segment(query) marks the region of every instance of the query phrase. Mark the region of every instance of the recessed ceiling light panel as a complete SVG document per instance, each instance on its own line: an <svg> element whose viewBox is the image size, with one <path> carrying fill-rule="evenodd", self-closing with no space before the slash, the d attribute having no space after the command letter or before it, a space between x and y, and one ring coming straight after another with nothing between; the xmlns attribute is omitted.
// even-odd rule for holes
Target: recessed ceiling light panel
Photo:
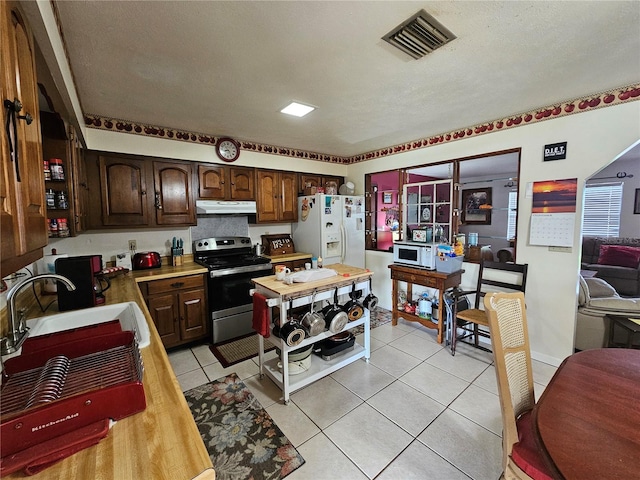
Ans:
<svg viewBox="0 0 640 480"><path fill-rule="evenodd" d="M317 108L312 106L302 104L297 102L293 102L281 110L281 112L287 114L299 117L303 117Z"/></svg>

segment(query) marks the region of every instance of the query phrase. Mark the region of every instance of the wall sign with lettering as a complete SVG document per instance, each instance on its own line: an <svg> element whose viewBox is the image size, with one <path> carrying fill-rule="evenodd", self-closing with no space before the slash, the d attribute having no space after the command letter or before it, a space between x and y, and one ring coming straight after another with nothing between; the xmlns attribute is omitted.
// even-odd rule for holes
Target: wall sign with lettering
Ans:
<svg viewBox="0 0 640 480"><path fill-rule="evenodd" d="M544 151L543 160L548 161L566 159L567 142L562 142L558 143L550 144L544 146Z"/></svg>

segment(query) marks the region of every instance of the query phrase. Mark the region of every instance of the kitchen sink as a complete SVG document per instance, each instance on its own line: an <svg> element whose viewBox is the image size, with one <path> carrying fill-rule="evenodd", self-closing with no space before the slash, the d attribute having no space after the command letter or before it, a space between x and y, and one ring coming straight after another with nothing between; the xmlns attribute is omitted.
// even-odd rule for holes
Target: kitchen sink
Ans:
<svg viewBox="0 0 640 480"><path fill-rule="evenodd" d="M26 320L29 328L29 337L35 337L86 326L98 324L118 319L123 330L134 331L140 349L150 345L150 333L146 319L140 307L134 302L120 303L66 312L44 317Z"/></svg>

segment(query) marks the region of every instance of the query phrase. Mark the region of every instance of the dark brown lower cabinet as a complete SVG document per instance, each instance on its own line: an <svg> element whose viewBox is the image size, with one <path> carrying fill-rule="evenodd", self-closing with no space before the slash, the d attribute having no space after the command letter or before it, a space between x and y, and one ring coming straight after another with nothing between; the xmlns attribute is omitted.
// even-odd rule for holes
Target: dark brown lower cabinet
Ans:
<svg viewBox="0 0 640 480"><path fill-rule="evenodd" d="M204 275L194 275L147 282L140 284L149 310L165 348L169 348L205 338L208 336L209 330L208 313Z"/></svg>

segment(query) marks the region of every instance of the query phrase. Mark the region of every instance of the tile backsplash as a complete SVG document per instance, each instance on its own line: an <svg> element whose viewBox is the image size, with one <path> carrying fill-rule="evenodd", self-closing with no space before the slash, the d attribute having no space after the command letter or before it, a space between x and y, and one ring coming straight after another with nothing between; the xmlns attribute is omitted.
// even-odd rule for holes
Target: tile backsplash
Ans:
<svg viewBox="0 0 640 480"><path fill-rule="evenodd" d="M230 236L249 236L248 216L235 215L211 215L207 216L198 216L197 221L197 226L190 227L192 240L196 240L204 238Z"/></svg>

